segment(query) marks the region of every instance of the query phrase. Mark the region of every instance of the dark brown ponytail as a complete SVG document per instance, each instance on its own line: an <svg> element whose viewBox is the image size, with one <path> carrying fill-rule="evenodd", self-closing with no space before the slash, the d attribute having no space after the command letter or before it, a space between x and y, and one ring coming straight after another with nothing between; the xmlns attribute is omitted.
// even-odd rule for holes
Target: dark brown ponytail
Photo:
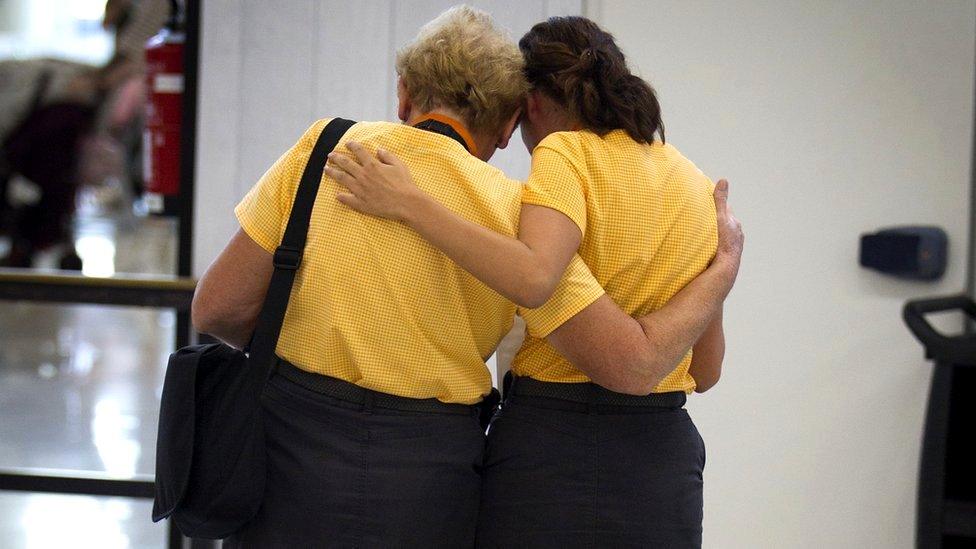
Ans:
<svg viewBox="0 0 976 549"><path fill-rule="evenodd" d="M520 40L519 45L526 62L525 73L530 84L562 105L587 129L601 135L616 129L624 129L636 142L652 143L656 132L664 142L664 130L659 103L654 91L648 83L629 71L624 55L615 42L613 36L588 19L575 16L552 18L537 24Z"/></svg>

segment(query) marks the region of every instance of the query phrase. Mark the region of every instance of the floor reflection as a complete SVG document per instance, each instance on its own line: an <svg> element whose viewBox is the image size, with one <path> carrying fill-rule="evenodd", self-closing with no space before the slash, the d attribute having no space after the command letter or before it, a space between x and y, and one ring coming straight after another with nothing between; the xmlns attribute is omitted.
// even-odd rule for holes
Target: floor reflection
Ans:
<svg viewBox="0 0 976 549"><path fill-rule="evenodd" d="M0 537L3 549L47 549L68 547L109 549L165 547L165 524L151 524L147 519L151 512L152 502L147 500L138 500L69 495L31 494L0 492Z"/></svg>
<svg viewBox="0 0 976 549"><path fill-rule="evenodd" d="M0 469L15 468L69 469L101 472L123 477L153 473L157 416L166 359L174 344L175 314L171 311L145 308L47 304L0 301ZM166 526L150 523L151 500L0 492L0 546L4 549L70 547L164 547ZM84 262L85 274L109 275L113 272L173 273L176 226L169 220L154 218L91 218L81 220L76 230L76 247Z"/></svg>
<svg viewBox="0 0 976 549"><path fill-rule="evenodd" d="M173 344L173 312L150 309L94 306L5 303L0 318L0 384L0 467L32 467L105 471L113 475L152 474L156 420L166 358Z"/></svg>

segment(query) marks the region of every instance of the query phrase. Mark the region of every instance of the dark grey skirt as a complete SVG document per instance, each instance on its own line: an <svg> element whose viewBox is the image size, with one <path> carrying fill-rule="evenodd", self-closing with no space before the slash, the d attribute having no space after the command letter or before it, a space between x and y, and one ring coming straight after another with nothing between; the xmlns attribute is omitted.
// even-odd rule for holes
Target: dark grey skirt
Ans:
<svg viewBox="0 0 976 549"><path fill-rule="evenodd" d="M598 548L628 547L663 548L699 548L702 542L704 444L694 424L684 408L649 407L644 409L627 408L625 413L615 413L613 406L584 411L575 402L560 407L560 401L548 398L513 396L494 419L488 433L478 539L479 547Z"/></svg>
<svg viewBox="0 0 976 549"><path fill-rule="evenodd" d="M316 393L277 374L269 381L263 400L269 464L267 490L257 517L239 532L224 542L224 547L276 548L281 547L473 547L481 486L480 468L483 459L484 437L474 407L469 415L410 412L365 406Z"/></svg>

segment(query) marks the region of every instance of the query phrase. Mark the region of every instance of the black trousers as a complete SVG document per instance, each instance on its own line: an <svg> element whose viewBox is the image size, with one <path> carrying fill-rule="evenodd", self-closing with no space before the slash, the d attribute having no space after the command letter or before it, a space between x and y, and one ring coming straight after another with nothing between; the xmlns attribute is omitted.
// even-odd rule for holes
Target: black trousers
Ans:
<svg viewBox="0 0 976 549"><path fill-rule="evenodd" d="M705 459L703 440L683 407L624 409L607 406L585 410L548 398L513 396L507 400L492 422L488 434L478 540L479 547L577 548L588 547L698 548L702 539L702 475Z"/></svg>
<svg viewBox="0 0 976 549"><path fill-rule="evenodd" d="M224 547L275 548L354 547L420 547L471 548L474 544L481 483L480 468L483 459L484 437L474 406L471 414L463 415L400 411L349 402L319 394L276 374L269 382L263 398L269 465L266 495L256 518L226 542Z"/></svg>

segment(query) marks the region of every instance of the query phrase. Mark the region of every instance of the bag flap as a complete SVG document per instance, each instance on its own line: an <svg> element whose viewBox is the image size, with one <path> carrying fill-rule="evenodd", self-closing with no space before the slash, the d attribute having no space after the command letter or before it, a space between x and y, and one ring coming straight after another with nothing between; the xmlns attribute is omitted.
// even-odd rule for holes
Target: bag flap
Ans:
<svg viewBox="0 0 976 549"><path fill-rule="evenodd" d="M195 398L196 375L202 355L219 343L186 347L170 355L166 372L161 399L156 447L155 498L152 515L153 522L167 518L183 498L188 484L193 456L193 443L195 432Z"/></svg>

